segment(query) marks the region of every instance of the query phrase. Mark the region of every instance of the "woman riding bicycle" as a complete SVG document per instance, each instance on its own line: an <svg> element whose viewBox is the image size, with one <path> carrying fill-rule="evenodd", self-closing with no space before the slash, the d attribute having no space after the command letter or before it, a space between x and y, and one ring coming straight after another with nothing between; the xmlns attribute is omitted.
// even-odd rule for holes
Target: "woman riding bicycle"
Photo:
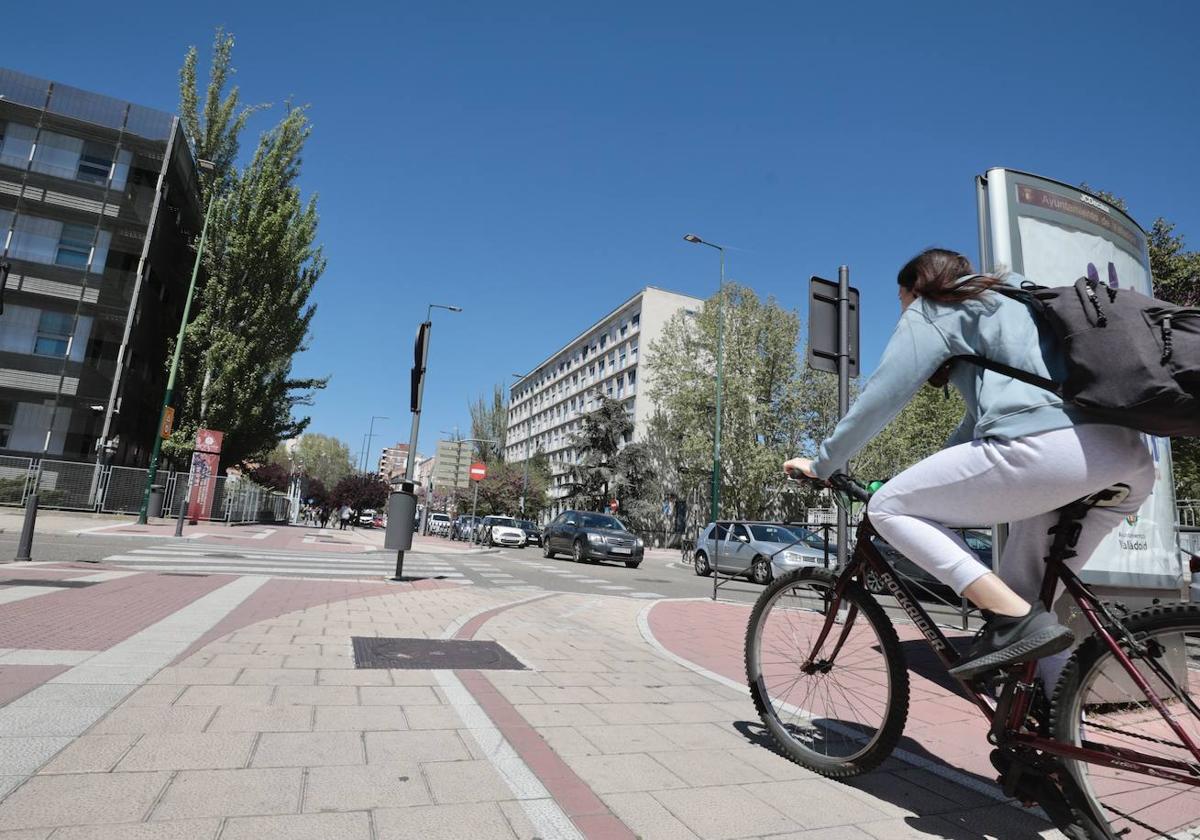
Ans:
<svg viewBox="0 0 1200 840"><path fill-rule="evenodd" d="M848 413L821 445L816 459L792 458L783 468L826 480L887 425L926 381L955 386L966 404L966 415L944 449L900 473L871 498L868 513L877 531L895 548L984 611L985 627L953 674L965 677L1062 652L1071 646L1074 635L1037 601L1056 509L1120 482L1130 488L1123 502L1090 511L1068 565L1078 572L1101 541L1124 517L1138 511L1154 482L1154 461L1137 431L1092 421L1051 393L1003 375L961 362L945 368L951 355L978 355L1061 382L1065 367L1060 350L1024 304L990 290L1000 283L1020 284L1020 275L997 277L975 274L966 257L936 247L916 255L897 276L902 314L877 369ZM991 572L952 529L989 522L1011 522L999 576Z"/></svg>

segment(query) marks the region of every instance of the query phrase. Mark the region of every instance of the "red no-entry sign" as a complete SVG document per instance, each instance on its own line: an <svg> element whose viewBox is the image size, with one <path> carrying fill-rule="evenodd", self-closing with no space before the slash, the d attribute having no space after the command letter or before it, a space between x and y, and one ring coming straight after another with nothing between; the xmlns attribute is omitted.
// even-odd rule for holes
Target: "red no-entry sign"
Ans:
<svg viewBox="0 0 1200 840"><path fill-rule="evenodd" d="M486 465L481 462L476 462L471 465L469 469L469 477L471 480L478 481L483 480L486 476Z"/></svg>

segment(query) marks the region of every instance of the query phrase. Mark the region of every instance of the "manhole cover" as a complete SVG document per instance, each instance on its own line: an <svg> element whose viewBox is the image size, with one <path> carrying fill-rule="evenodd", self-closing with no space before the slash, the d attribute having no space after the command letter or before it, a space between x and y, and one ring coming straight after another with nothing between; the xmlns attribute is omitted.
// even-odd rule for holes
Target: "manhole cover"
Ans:
<svg viewBox="0 0 1200 840"><path fill-rule="evenodd" d="M434 640L414 638L352 637L356 668L440 670L456 669L497 670L527 670L525 666L497 642L466 640Z"/></svg>
<svg viewBox="0 0 1200 840"><path fill-rule="evenodd" d="M7 579L0 581L0 586L30 586L64 588L83 588L95 585L100 581L82 581L66 579Z"/></svg>

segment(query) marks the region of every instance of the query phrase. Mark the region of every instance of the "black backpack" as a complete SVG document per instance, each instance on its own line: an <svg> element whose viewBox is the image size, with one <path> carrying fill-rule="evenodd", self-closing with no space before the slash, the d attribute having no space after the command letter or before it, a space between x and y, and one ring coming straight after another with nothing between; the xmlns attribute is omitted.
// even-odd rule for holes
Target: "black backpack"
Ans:
<svg viewBox="0 0 1200 840"><path fill-rule="evenodd" d="M1067 376L1061 383L980 356L960 355L953 357L1045 389L1102 422L1129 427L1155 436L1200 436L1200 308L1181 307L1126 289L1114 289L1085 277L1072 286L1044 287L1025 282L1020 289L998 285L992 290L1027 304L1057 338L1066 360Z"/></svg>

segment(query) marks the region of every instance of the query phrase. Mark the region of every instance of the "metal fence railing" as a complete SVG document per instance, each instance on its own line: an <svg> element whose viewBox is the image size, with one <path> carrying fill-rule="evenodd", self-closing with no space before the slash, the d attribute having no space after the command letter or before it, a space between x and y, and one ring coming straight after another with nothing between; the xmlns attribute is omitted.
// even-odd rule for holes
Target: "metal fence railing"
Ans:
<svg viewBox="0 0 1200 840"><path fill-rule="evenodd" d="M140 511L148 473L147 469L45 459L41 462L38 508L133 514ZM257 485L245 477L214 476L204 480L199 488L193 488L193 498L206 499L211 491L212 506L201 506L206 520L240 523L288 521L291 504L286 494ZM38 471L38 460L25 457L0 456L0 505L23 507L31 494ZM157 474L157 484L163 488L162 517L178 515L180 502L189 491L189 473L164 471Z"/></svg>
<svg viewBox="0 0 1200 840"><path fill-rule="evenodd" d="M10 505L23 506L30 487L32 475L33 459L25 457L0 456L0 505Z"/></svg>

